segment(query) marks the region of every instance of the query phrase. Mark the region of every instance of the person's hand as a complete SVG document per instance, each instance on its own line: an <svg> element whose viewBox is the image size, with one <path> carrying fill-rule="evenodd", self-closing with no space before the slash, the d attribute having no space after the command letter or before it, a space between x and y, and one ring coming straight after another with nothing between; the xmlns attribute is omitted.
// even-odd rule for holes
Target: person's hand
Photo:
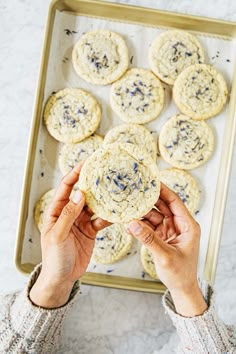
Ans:
<svg viewBox="0 0 236 354"><path fill-rule="evenodd" d="M177 195L163 184L161 184L161 188L160 197L155 206L158 210L153 209L146 215L142 221L135 220L128 224L128 231L139 240L151 251L153 255L157 273L160 279L167 287L171 293L177 312L184 316L195 316L204 312L207 307L198 285L197 276L197 268L200 238L200 225L194 220L181 200Z"/></svg>
<svg viewBox="0 0 236 354"><path fill-rule="evenodd" d="M70 173L63 177L56 191L52 202L47 211L44 222L43 229L41 236L42 260L42 267L40 275L31 290L30 295L32 302L39 306L47 308L58 307L63 305L67 302L75 281L80 278L86 270L91 257L97 232L110 224L100 218L90 221L93 214L89 208L85 206L85 198L83 193L78 190L72 196L70 201L71 193L74 185L78 180L82 164L78 164Z"/></svg>

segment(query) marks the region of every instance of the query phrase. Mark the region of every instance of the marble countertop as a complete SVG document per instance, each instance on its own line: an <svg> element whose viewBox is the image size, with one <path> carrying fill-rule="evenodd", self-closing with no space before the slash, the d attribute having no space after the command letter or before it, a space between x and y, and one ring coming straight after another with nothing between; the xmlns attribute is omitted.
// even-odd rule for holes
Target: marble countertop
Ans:
<svg viewBox="0 0 236 354"><path fill-rule="evenodd" d="M0 192L1 199L0 206L0 233L1 237L0 254L0 293L22 288L26 282L26 278L16 271L13 262L16 226L26 152L35 90L45 23L48 7L50 0L16 0L6 1L0 0L0 29L1 33L0 48L0 106L2 114L0 128L0 173L1 177ZM161 304L161 296L157 295L108 289L95 287L83 286L79 300L66 320L63 330L63 345L61 353L100 354L121 354L172 353L178 340L174 329ZM234 323L236 316L235 300L236 296L236 239L235 235L236 223L235 213L236 207L236 151L234 151L233 162L223 229L223 234L218 264L215 287L216 291L216 299L220 315L228 323ZM236 3L230 0L200 0L196 1L182 0L177 2L172 0L125 0L117 1L171 11L236 21Z"/></svg>

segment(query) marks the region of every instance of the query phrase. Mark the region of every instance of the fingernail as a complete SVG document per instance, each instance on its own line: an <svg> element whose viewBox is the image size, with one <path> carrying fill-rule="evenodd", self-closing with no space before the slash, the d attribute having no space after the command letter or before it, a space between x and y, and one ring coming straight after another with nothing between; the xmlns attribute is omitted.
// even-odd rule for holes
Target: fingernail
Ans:
<svg viewBox="0 0 236 354"><path fill-rule="evenodd" d="M80 190L76 190L73 194L71 198L71 199L75 204L79 204L81 202L82 198L82 192L81 194Z"/></svg>
<svg viewBox="0 0 236 354"><path fill-rule="evenodd" d="M140 224L138 222L132 221L134 222L130 222L128 226L128 230L132 233L136 235L137 235L141 232L142 228Z"/></svg>

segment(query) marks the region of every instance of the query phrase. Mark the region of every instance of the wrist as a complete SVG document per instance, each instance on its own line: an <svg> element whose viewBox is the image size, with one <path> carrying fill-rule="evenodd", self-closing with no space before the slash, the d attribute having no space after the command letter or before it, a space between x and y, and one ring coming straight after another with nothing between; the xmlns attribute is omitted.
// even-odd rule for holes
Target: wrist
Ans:
<svg viewBox="0 0 236 354"><path fill-rule="evenodd" d="M67 303L73 287L74 283L70 282L64 282L58 283L50 282L46 279L40 275L37 280L31 289L29 296L32 302L37 306L50 309L51 308L57 308L61 307Z"/></svg>
<svg viewBox="0 0 236 354"><path fill-rule="evenodd" d="M197 282L194 285L188 288L179 290L178 289L170 290L171 295L176 309L176 312L182 316L187 317L193 317L201 315L206 311L208 307L205 301Z"/></svg>

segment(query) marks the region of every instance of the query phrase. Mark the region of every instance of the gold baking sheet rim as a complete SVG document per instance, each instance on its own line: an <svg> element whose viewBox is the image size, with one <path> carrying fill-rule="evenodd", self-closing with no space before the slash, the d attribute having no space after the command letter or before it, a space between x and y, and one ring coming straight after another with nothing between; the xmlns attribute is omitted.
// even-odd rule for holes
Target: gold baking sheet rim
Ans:
<svg viewBox="0 0 236 354"><path fill-rule="evenodd" d="M15 264L18 270L24 274L29 274L33 269L35 265L27 263L21 263L21 257L23 245L25 223L27 218L28 212L29 197L35 153L39 128L39 124L41 117L49 54L52 36L52 32L56 10L62 11L66 11L86 16L101 18L109 20L139 24L146 26L170 28L180 28L199 33L204 35L209 35L224 39L233 40L236 38L236 23L206 18L166 12L147 8L94 0L53 0L50 5L48 13L43 46L38 80L38 84L35 96L33 116L27 152L26 164L25 168L19 214L16 238L15 259ZM236 71L234 67L234 76L232 82L228 116L224 136L224 148L222 152L220 166L217 183L213 214L204 268L204 277L210 284L214 283L221 237L228 186L233 150L236 125ZM165 287L161 282L157 282L131 278L87 272L81 279L82 284L110 287L120 289L150 292L153 293L164 293Z"/></svg>

